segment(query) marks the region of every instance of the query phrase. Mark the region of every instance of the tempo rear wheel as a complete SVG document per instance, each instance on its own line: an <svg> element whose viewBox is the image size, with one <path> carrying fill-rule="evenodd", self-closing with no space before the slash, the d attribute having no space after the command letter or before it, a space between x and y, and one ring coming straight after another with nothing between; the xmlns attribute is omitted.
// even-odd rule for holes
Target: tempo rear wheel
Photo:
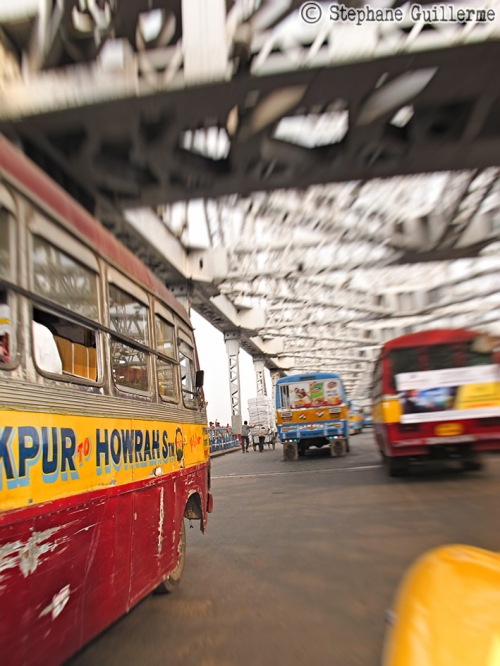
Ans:
<svg viewBox="0 0 500 666"><path fill-rule="evenodd" d="M186 535L184 519L183 518L179 541L178 552L178 561L175 568L158 586L154 591L157 594L167 594L173 592L180 584L185 563L186 551Z"/></svg>

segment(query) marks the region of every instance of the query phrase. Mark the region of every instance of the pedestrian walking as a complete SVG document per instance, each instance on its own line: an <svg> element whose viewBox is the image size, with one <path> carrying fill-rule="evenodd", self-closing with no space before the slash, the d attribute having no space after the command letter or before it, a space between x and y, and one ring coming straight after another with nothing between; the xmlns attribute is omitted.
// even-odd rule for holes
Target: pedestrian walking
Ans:
<svg viewBox="0 0 500 666"><path fill-rule="evenodd" d="M270 431L269 434L269 438L268 445L269 449L275 449L276 441L276 435L274 432Z"/></svg>
<svg viewBox="0 0 500 666"><path fill-rule="evenodd" d="M244 421L244 424L242 425L241 434L242 453L248 452L249 446L249 439L250 427L252 426L249 426L247 421Z"/></svg>
<svg viewBox="0 0 500 666"><path fill-rule="evenodd" d="M266 438L267 431L266 429L263 425L259 430L259 451L262 452L264 448L265 436Z"/></svg>
<svg viewBox="0 0 500 666"><path fill-rule="evenodd" d="M256 430L254 429L258 428L258 426L252 425L253 426L249 426L249 428L253 429L254 432L251 432L250 435L252 437L252 441L253 449L255 452L257 449L257 444L256 435L257 437Z"/></svg>

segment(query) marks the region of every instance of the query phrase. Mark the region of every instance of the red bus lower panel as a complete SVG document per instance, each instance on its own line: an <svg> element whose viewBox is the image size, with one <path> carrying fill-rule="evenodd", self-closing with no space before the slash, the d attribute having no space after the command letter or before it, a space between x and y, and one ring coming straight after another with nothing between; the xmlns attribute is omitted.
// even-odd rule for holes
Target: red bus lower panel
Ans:
<svg viewBox="0 0 500 666"><path fill-rule="evenodd" d="M500 450L500 427L496 425L481 424L479 420L472 419L459 421L462 431L460 435L452 436L437 436L435 430L441 423L431 423L413 424L411 430L398 423L375 424L375 435L379 448L390 456L421 456L428 455L434 447L467 447L475 451Z"/></svg>
<svg viewBox="0 0 500 666"><path fill-rule="evenodd" d="M192 492L199 493L202 508L209 505L206 464L164 477L124 488L90 493L40 507L31 507L3 514L0 519L0 647L1 663L10 666L48 666L61 663L155 588L175 566L178 540L185 507ZM202 528L206 521L206 513L203 509Z"/></svg>

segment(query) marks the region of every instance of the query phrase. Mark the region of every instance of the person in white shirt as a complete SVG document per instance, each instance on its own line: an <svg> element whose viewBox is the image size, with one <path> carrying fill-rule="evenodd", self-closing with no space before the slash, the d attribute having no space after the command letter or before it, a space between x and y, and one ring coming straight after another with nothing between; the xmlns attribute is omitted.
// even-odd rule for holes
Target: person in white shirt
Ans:
<svg viewBox="0 0 500 666"><path fill-rule="evenodd" d="M262 452L264 448L264 444L266 435L267 435L267 431L265 427L264 426L260 427L258 434L259 436L259 451Z"/></svg>
<svg viewBox="0 0 500 666"><path fill-rule="evenodd" d="M241 433L241 437L242 453L248 452L249 446L249 440L250 428L253 426L249 426L247 421L244 421L244 424L242 426Z"/></svg>
<svg viewBox="0 0 500 666"><path fill-rule="evenodd" d="M52 333L47 327L37 322L33 321L32 323L33 341L35 362L38 368L46 372L57 374L62 374L63 370L63 366L56 342Z"/></svg>
<svg viewBox="0 0 500 666"><path fill-rule="evenodd" d="M8 304L1 301L7 298L3 293L0 293L0 363L9 363L11 359L9 349L9 336L11 331L10 324L10 309Z"/></svg>

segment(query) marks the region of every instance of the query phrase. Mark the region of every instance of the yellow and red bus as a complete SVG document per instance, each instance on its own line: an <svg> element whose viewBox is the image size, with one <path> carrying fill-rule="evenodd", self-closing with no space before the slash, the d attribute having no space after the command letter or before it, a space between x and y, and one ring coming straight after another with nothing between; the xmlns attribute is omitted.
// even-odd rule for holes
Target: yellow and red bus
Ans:
<svg viewBox="0 0 500 666"><path fill-rule="evenodd" d="M374 429L377 444L388 467L390 475L399 475L405 472L410 462L431 459L454 458L462 460L466 469L479 469L478 452L500 448L500 371L495 352L495 341L488 336L472 330L442 329L409 334L387 342L383 347L375 368L372 388Z"/></svg>
<svg viewBox="0 0 500 666"><path fill-rule="evenodd" d="M0 135L0 616L0 655L3 664L59 664L153 590L170 591L180 582L185 556L184 518L199 519L203 531L211 508L209 437L193 330L185 310L159 280L104 227Z"/></svg>

